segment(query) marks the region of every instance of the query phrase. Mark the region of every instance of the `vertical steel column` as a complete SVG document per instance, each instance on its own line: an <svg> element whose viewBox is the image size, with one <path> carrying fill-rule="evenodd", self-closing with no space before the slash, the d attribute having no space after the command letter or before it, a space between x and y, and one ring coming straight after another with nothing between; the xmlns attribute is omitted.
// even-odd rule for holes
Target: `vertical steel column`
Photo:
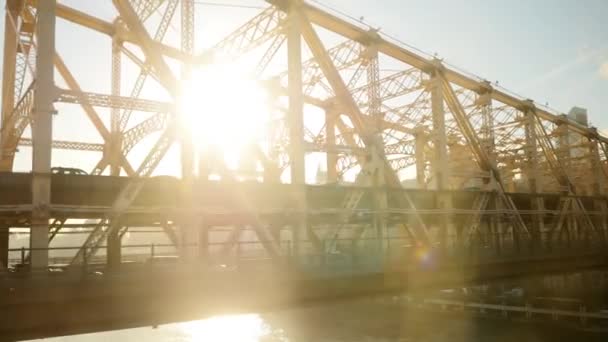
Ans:
<svg viewBox="0 0 608 342"><path fill-rule="evenodd" d="M327 153L326 154L327 176L327 183L333 184L338 182L337 161L337 155L335 151L336 139L335 128L336 130L336 120L338 116L334 109L330 108L325 110L325 124L326 146Z"/></svg>
<svg viewBox="0 0 608 342"><path fill-rule="evenodd" d="M437 197L437 209L442 210L452 210L452 199L450 194L442 191L449 190L450 173L447 146L447 139L445 123L444 98L442 87L442 79L437 70L430 81L433 131L432 134L435 146L433 164L433 172L437 190L439 190ZM452 215L445 214L441 214L439 233L439 239L441 247L444 251L448 249L448 237L456 238Z"/></svg>
<svg viewBox="0 0 608 342"><path fill-rule="evenodd" d="M13 109L15 100L15 94L14 89L17 48L17 33L14 26L12 24L13 18L17 18L19 11L18 7L19 1L15 0L6 0L6 7L4 31L4 46L2 90L2 110L0 114L0 122L5 122L6 117L10 114Z"/></svg>
<svg viewBox="0 0 608 342"><path fill-rule="evenodd" d="M494 237L494 247L497 255L501 254L504 243L503 242L503 237L502 214L493 214L490 218L490 225L492 233ZM501 201L495 193L492 196L492 206L495 211L501 209Z"/></svg>
<svg viewBox="0 0 608 342"><path fill-rule="evenodd" d="M494 130L494 119L492 113L492 87L489 81L484 81L484 90L480 93L475 102L481 109L482 120L481 139L482 148L483 148L491 163L496 165L495 139ZM480 227L486 227L483 231L486 236L486 243L495 244L495 248L499 248L497 236L496 214L490 214L490 218L485 220L484 223L483 217L488 215L481 216ZM496 177L490 173L488 182L482 185L484 189L482 190L492 190L496 189ZM486 211L487 207L485 208L481 208L482 211Z"/></svg>
<svg viewBox="0 0 608 342"><path fill-rule="evenodd" d="M300 185L305 183L305 161L303 141L304 133L302 87L302 69L300 15L300 0L293 0L289 11L288 32L287 47L288 45L288 84L289 106L288 120L290 139L291 183Z"/></svg>
<svg viewBox="0 0 608 342"><path fill-rule="evenodd" d="M291 183L293 186L298 207L299 216L293 227L294 254L299 258L305 251L303 244L305 240L307 232L307 211L305 186L305 163L304 136L302 70L302 55L301 46L302 42L301 29L301 0L291 0L288 15L287 43L288 65L288 87L289 105L288 120L287 118L290 139L289 148L291 179Z"/></svg>
<svg viewBox="0 0 608 342"><path fill-rule="evenodd" d="M384 251L385 246L386 222L384 218L385 213L388 206L388 201L385 189L385 163L381 156L384 156L383 127L383 115L381 111L381 101L379 93L380 71L377 47L373 43L365 50L365 57L367 60L367 75L368 89L369 115L374 119L373 135L373 139L375 146L372 147L373 176L372 180L373 198L374 201L373 206L375 212L374 217L374 226L376 235L378 242L379 250Z"/></svg>
<svg viewBox="0 0 608 342"><path fill-rule="evenodd" d="M16 19L18 12L18 7L19 1L15 0L7 0L6 5L4 37L2 93L2 105L0 115L0 123L5 123L8 115L12 112L15 102L15 96L14 89L17 48L17 33L11 22L11 17ZM0 266L7 266L8 260L9 236L9 227L0 227ZM4 160L3 153L8 152L3 150L0 143L0 163ZM0 165L0 170L10 171L12 165L4 167L3 165ZM0 141L4 138L0 135Z"/></svg>
<svg viewBox="0 0 608 342"><path fill-rule="evenodd" d="M111 120L110 124L111 132L111 137L109 143L108 155L107 157L110 164L110 175L119 177L121 165L120 155L122 154L121 143L121 134L119 125L121 112L119 108L111 108ZM121 92L121 47L122 43L117 37L113 37L112 41L111 84L111 94L114 96L120 96ZM117 229L108 234L107 241L107 251L106 256L108 266L113 267L119 266L121 262L121 238L120 229Z"/></svg>
<svg viewBox="0 0 608 342"><path fill-rule="evenodd" d="M194 49L194 5L193 0L181 0L181 47L182 51L192 55ZM181 161L182 177L184 181L188 182L192 180L194 163L193 161L194 149L192 139L192 133L194 133L184 129L180 135L181 151ZM191 77L191 65L186 62L181 67L181 74L182 84ZM188 123L183 123L182 127L184 127ZM188 132L191 134L184 134L184 132Z"/></svg>
<svg viewBox="0 0 608 342"><path fill-rule="evenodd" d="M180 136L181 142L182 189L182 192L186 207L190 209L190 212L186 213L184 219L180 222L181 240L182 247L181 256L186 260L193 260L200 251L192 245L197 245L201 242L198 233L202 233L200 227L197 223L193 212L194 208L193 193L194 180L193 179L194 155L193 132L185 128ZM194 25L195 17L193 0L181 0L181 50L188 54L193 54L194 50ZM181 65L181 74L182 84L187 84L187 80L191 79L191 66L188 61ZM208 162L208 160L203 161L201 157L200 163Z"/></svg>
<svg viewBox="0 0 608 342"><path fill-rule="evenodd" d="M557 125L556 132L558 139L558 146L557 151L558 157L566 175L570 174L572 151L571 153L570 142L571 137L567 122L568 120L567 115L561 115L562 122ZM577 240L578 236L577 225L572 212L568 206L568 212L566 216L566 227L561 229L565 231L568 247L572 242L572 240ZM574 189L560 189L560 192L567 194L576 190ZM559 236L560 241L564 232L561 232Z"/></svg>
<svg viewBox="0 0 608 342"><path fill-rule="evenodd" d="M481 107L482 122L481 139L482 146L491 162L494 163L496 162L494 127L494 121L492 113L492 89L490 83L486 81L484 83L485 88L484 92L479 95L476 100L476 105Z"/></svg>
<svg viewBox="0 0 608 342"><path fill-rule="evenodd" d="M525 117L525 133L527 168L526 174L528 179L529 190L533 197L531 197L531 207L535 212L532 217L532 246L540 246L540 240L541 234L544 230L544 216L541 212L544 208L544 202L542 197L536 195L542 191L542 179L539 171L540 167L538 163L538 150L536 128L537 120L532 101L530 101L529 106L524 113Z"/></svg>
<svg viewBox="0 0 608 342"><path fill-rule="evenodd" d="M111 108L111 130L110 167L112 176L119 176L121 164L120 162L121 148L121 134L119 125L120 119L120 108ZM114 96L121 96L121 58L122 54L121 49L122 43L116 36L112 40L112 59L111 82L111 94Z"/></svg>
<svg viewBox="0 0 608 342"><path fill-rule="evenodd" d="M562 123L560 123L556 129L558 138L558 157L563 168L566 174L570 174L571 160L572 153L570 147L570 134L568 126L566 123L568 119L566 115L561 115Z"/></svg>
<svg viewBox="0 0 608 342"><path fill-rule="evenodd" d="M12 23L17 22L21 1L15 0L7 0L6 4L4 38L2 86L2 104L0 116L0 123L6 123L7 118L12 112L15 102L15 89L16 71L18 48L18 35ZM15 151L7 150L0 144L0 171L11 171L13 166L13 158L3 154L11 154ZM12 129L5 130L5 134L12 135ZM7 137L0 136L0 141Z"/></svg>
<svg viewBox="0 0 608 342"><path fill-rule="evenodd" d="M36 60L36 83L35 88L32 127L33 148L32 165L33 176L32 181L32 196L33 204L30 234L30 247L36 249L31 252L31 269L45 269L48 265L48 253L49 213L51 194L51 169L52 117L55 111L53 105L55 94L53 58L55 51L55 14L56 0L48 0L46 1L38 1L37 6L38 23L36 29L36 34L38 45Z"/></svg>
<svg viewBox="0 0 608 342"><path fill-rule="evenodd" d="M10 227L8 226L0 226L0 270L2 270L2 268L7 268L8 266L8 257L9 241L9 237Z"/></svg>
<svg viewBox="0 0 608 342"><path fill-rule="evenodd" d="M416 173L417 189L426 189L427 187L425 171L426 165L425 154L425 150L427 142L427 138L422 127L417 127L414 137L415 139L415 155L416 169Z"/></svg>
<svg viewBox="0 0 608 342"><path fill-rule="evenodd" d="M601 243L605 244L607 239L608 221L607 223L608 215L608 209L605 197L605 185L606 178L600 157L599 150L600 149L597 138L593 137L589 139L589 148L590 164L592 175L592 195L602 197L601 199L594 199L594 210L600 213L599 215L595 215L595 224L598 229L600 229ZM595 127L592 127L593 132L596 137L599 136Z"/></svg>

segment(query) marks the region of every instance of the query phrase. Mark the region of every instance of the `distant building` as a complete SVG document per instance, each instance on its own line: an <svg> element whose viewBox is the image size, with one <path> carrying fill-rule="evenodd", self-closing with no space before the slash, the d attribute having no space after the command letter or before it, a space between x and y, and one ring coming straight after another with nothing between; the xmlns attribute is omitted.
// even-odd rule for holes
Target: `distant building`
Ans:
<svg viewBox="0 0 608 342"><path fill-rule="evenodd" d="M582 125L587 126L588 126L588 114L587 109L579 107L573 107L568 113L568 118L573 120Z"/></svg>
<svg viewBox="0 0 608 342"><path fill-rule="evenodd" d="M568 118L584 126L588 126L588 114L587 109L579 107L574 107L570 109L567 115ZM570 158L576 158L584 156L587 152L587 148L575 147L570 149ZM568 136L568 143L572 146L581 145L581 135L570 132Z"/></svg>

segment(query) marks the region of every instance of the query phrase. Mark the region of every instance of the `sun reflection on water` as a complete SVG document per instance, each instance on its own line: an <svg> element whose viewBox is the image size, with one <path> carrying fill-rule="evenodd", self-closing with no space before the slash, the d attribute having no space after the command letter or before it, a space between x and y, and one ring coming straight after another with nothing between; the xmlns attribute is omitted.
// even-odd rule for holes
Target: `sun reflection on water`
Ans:
<svg viewBox="0 0 608 342"><path fill-rule="evenodd" d="M189 341L195 342L202 341L214 341L221 342L226 341L259 342L271 333L270 328L258 314L244 314L242 315L230 315L218 316L203 320L179 323L177 327L185 334Z"/></svg>

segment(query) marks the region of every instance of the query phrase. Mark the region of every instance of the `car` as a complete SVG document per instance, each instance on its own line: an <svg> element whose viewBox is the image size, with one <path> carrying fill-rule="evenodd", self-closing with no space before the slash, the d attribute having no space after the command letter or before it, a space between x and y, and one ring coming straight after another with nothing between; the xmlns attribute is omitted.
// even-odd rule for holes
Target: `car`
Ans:
<svg viewBox="0 0 608 342"><path fill-rule="evenodd" d="M86 174L88 173L81 169L76 168L58 167L53 167L51 168L51 172L52 174L73 175L88 175Z"/></svg>

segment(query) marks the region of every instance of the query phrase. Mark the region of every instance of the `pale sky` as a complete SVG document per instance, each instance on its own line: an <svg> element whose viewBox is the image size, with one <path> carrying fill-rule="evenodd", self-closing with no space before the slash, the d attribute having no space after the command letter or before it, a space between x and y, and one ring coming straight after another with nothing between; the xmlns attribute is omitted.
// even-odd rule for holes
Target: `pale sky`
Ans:
<svg viewBox="0 0 608 342"><path fill-rule="evenodd" d="M428 53L437 55L448 63L493 82L498 81L500 85L522 96L564 112L575 106L588 108L590 122L601 129L608 129L608 58L608 0L547 0L525 1L473 0L465 1L443 0L322 0L321 2L357 18L364 17L365 22L402 41ZM103 35L91 32L59 19L57 49L79 81L84 90L109 93L110 77L110 39ZM255 9L229 8L198 4L196 13L198 25L196 46L200 49L213 44L217 39L260 11ZM59 114L55 120L54 131L55 139L101 142L93 127L73 105L58 105ZM61 2L108 20L112 19L115 13L109 0L65 0ZM54 165L75 166L85 164L88 172L101 154L54 151ZM29 170L29 148L22 148L23 153L17 158L16 170ZM123 89L129 90L134 77L131 66L125 65ZM252 5L265 5L261 0L215 0L222 3ZM168 33L169 41L178 46L176 34L179 24L177 19ZM174 152L165 163L165 168L177 162ZM100 113L107 123L110 111L99 109ZM147 94L159 94L150 86Z"/></svg>

